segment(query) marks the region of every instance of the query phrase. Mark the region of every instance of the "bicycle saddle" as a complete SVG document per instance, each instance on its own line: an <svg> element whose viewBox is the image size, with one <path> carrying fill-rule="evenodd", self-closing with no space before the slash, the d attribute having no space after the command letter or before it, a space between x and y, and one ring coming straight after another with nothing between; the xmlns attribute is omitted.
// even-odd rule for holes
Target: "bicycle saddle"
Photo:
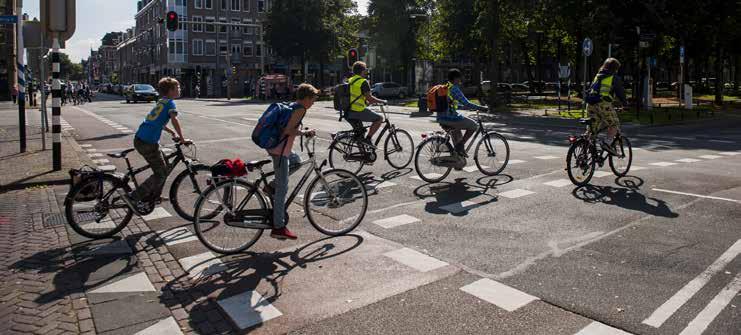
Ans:
<svg viewBox="0 0 741 335"><path fill-rule="evenodd" d="M107 155L112 158L121 159L119 158L124 158L131 152L135 150L134 148L132 148L116 153L108 153Z"/></svg>
<svg viewBox="0 0 741 335"><path fill-rule="evenodd" d="M246 168L251 171L256 168L259 169L263 167L263 166L267 164L272 163L272 160L262 160L258 161L252 161L245 164Z"/></svg>
<svg viewBox="0 0 741 335"><path fill-rule="evenodd" d="M590 125L595 122L594 118L582 118L578 120L580 124Z"/></svg>

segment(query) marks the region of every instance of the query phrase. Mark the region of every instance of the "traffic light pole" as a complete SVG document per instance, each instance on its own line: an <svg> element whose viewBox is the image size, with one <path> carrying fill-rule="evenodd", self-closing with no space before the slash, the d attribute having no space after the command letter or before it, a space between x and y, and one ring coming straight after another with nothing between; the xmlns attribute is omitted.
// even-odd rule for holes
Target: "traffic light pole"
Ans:
<svg viewBox="0 0 741 335"><path fill-rule="evenodd" d="M17 71L18 93L17 101L18 105L20 153L26 152L26 129L25 106L25 91L26 87L25 78L23 31L23 26L22 1L17 1L16 14L17 12L17 22L16 27L17 31L16 35L17 39Z"/></svg>
<svg viewBox="0 0 741 335"><path fill-rule="evenodd" d="M52 77L53 81L52 86L52 136L53 142L52 147L53 169L55 171L60 171L62 166L61 143L61 126L60 122L61 114L61 93L60 70L60 56L59 52L60 44L58 34L54 34L52 46Z"/></svg>

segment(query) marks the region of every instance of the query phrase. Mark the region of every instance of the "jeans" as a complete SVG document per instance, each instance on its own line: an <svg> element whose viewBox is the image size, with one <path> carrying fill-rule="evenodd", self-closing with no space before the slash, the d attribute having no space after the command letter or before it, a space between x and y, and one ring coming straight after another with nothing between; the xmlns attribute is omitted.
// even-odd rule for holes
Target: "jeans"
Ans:
<svg viewBox="0 0 741 335"><path fill-rule="evenodd" d="M274 191L273 206L273 224L276 229L284 228L286 225L285 215L286 211L286 204L285 204L288 188L288 184L289 176L295 172L300 167L301 157L294 152L291 152L289 156L277 156L271 155L275 173L273 184Z"/></svg>
<svg viewBox="0 0 741 335"><path fill-rule="evenodd" d="M164 158L157 143L153 144L145 142L136 137L134 141L134 146L137 152L145 159L152 169L152 175L145 180L132 194L132 197L136 200L146 200L159 198L167 178L169 172Z"/></svg>

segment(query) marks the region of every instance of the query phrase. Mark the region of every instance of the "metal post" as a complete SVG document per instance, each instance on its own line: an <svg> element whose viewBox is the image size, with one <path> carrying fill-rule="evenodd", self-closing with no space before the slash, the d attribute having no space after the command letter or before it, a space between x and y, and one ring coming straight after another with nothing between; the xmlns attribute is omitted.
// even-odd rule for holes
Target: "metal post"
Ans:
<svg viewBox="0 0 741 335"><path fill-rule="evenodd" d="M16 27L17 31L16 35L17 39L17 70L18 94L17 101L18 105L20 153L26 152L26 129L25 106L25 85L26 87L25 77L23 33L23 24L22 1L17 1L16 6L17 22Z"/></svg>
<svg viewBox="0 0 741 335"><path fill-rule="evenodd" d="M52 48L52 76L53 80L52 89L52 136L53 142L52 146L53 166L53 171L60 171L62 167L61 142L61 127L60 123L61 111L61 93L60 70L60 56L59 52L60 44L58 34L54 34Z"/></svg>
<svg viewBox="0 0 741 335"><path fill-rule="evenodd" d="M583 85L582 89L583 93L582 98L583 102L582 115L583 118L586 117L586 105L587 83L587 60L588 56L584 55L584 59L583 64L584 62L583 71Z"/></svg>
<svg viewBox="0 0 741 335"><path fill-rule="evenodd" d="M48 119L46 107L46 97L45 88L46 82L45 61L45 57L41 55L40 65L41 65L39 70L40 74L40 81L39 79L40 87L40 96L41 102L40 106L41 110L42 128L42 150L46 150L46 134L48 131ZM43 32L42 34L42 42L43 40Z"/></svg>
<svg viewBox="0 0 741 335"><path fill-rule="evenodd" d="M611 58L612 57L611 52L612 54L612 43L608 43L608 58Z"/></svg>

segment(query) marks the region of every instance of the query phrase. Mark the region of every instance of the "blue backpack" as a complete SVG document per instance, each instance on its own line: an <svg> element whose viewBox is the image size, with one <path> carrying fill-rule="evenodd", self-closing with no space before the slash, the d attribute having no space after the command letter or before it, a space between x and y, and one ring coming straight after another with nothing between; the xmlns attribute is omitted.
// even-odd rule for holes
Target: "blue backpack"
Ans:
<svg viewBox="0 0 741 335"><path fill-rule="evenodd" d="M285 103L272 103L267 109L260 118L252 133L252 139L255 144L264 149L272 149L278 146L282 142L286 140L281 136L294 110L291 104Z"/></svg>

